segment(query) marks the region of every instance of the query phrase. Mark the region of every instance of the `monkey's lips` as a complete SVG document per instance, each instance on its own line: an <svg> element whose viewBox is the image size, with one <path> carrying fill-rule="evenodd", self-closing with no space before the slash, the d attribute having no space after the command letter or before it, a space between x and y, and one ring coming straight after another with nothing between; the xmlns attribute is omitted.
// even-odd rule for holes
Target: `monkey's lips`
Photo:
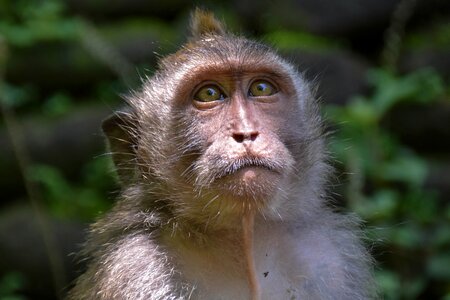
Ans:
<svg viewBox="0 0 450 300"><path fill-rule="evenodd" d="M217 174L216 179L218 179L239 173L245 177L249 176L253 177L258 173L266 171L281 174L282 166L273 161L269 159L263 158L247 157L236 159L230 162Z"/></svg>
<svg viewBox="0 0 450 300"><path fill-rule="evenodd" d="M221 168L215 169L215 175L212 186L218 189L222 195L236 199L253 199L252 201L259 199L261 203L265 203L265 201L271 198L279 185L285 171L281 162L277 163L277 160L271 159L247 156L222 162Z"/></svg>

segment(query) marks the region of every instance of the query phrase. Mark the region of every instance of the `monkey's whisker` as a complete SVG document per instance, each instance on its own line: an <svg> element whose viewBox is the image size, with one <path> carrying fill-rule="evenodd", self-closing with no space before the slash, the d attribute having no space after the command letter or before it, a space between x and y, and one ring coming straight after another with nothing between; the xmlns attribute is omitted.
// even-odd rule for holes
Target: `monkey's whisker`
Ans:
<svg viewBox="0 0 450 300"><path fill-rule="evenodd" d="M215 195L217 196L214 196L211 200L207 202L205 206L202 208L202 212L204 212L209 205L219 198L219 195Z"/></svg>

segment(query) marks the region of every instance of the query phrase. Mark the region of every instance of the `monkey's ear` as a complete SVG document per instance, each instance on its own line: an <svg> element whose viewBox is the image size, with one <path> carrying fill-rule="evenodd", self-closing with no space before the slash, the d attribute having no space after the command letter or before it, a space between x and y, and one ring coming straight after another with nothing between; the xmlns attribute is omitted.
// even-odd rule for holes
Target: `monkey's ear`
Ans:
<svg viewBox="0 0 450 300"><path fill-rule="evenodd" d="M116 112L105 120L102 122L102 129L108 141L109 148L117 173L119 181L122 185L130 183L136 176L135 168L136 164L136 125L132 113L126 112Z"/></svg>
<svg viewBox="0 0 450 300"><path fill-rule="evenodd" d="M197 7L191 15L191 34L192 40L198 40L203 36L208 34L219 35L224 35L226 31L224 25L220 21L216 19L213 13L203 10Z"/></svg>

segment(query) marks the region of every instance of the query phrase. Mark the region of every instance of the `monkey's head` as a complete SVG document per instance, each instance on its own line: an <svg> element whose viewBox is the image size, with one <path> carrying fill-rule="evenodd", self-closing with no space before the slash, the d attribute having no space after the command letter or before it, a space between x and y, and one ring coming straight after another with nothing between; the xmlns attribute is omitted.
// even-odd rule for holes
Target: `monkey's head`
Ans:
<svg viewBox="0 0 450 300"><path fill-rule="evenodd" d="M128 100L130 107L129 112L116 114L105 122L103 128L108 137L121 182L127 186L139 186L147 192L149 205L162 202L176 216L188 215L204 221L222 215L239 215L251 211L268 214L290 206L285 196L294 193L314 193L311 182L323 170L320 120L309 87L292 66L282 59L270 48L260 43L226 33L222 25L210 14L197 10L193 15L191 39L176 53L161 60L159 69L154 76L146 81L141 92L133 94Z"/></svg>

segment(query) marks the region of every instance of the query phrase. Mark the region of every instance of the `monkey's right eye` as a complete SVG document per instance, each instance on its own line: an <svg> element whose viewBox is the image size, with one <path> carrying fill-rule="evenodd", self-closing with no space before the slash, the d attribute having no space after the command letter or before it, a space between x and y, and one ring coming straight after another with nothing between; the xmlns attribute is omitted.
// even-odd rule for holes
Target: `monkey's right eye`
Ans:
<svg viewBox="0 0 450 300"><path fill-rule="evenodd" d="M209 102L221 100L224 100L226 97L224 93L220 88L214 85L208 85L203 87L198 91L196 93L194 96L194 99L201 102Z"/></svg>

